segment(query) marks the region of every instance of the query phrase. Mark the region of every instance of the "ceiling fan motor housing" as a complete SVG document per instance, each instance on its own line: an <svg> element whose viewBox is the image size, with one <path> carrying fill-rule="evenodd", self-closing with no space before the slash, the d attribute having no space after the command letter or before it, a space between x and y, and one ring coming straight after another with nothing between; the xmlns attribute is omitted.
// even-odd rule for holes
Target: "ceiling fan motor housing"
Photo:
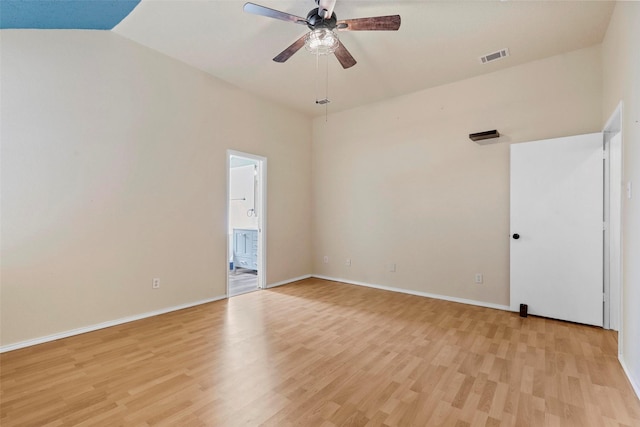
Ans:
<svg viewBox="0 0 640 427"><path fill-rule="evenodd" d="M337 24L337 18L335 13L332 14L331 18L327 19L320 16L319 12L319 8L311 10L308 14L306 19L308 27L312 30L320 28L326 28L332 30L336 28Z"/></svg>

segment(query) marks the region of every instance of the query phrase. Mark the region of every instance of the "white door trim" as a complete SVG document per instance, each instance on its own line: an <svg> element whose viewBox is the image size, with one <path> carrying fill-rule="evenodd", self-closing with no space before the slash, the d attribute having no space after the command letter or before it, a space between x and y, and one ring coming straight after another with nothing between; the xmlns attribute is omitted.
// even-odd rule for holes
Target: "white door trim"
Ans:
<svg viewBox="0 0 640 427"><path fill-rule="evenodd" d="M623 225L621 217L622 207L624 203L624 197L620 197L619 206L610 207L610 196L614 185L622 186L623 168L622 156L624 148L624 142L622 137L623 103L620 102L608 120L603 130L604 138L604 149L607 154L605 164L607 168L605 175L605 220L607 232L605 238L605 263L606 267L605 282L605 297L609 315L609 319L605 318L605 327L618 330L618 339L619 353L621 353L623 336L622 332L623 324L621 320L623 315L623 282L622 253ZM613 159L615 163L611 163L611 140L616 134L620 134L619 158L617 160L614 152ZM611 174L620 176L620 183L611 182ZM616 232L617 236L611 236L609 230Z"/></svg>

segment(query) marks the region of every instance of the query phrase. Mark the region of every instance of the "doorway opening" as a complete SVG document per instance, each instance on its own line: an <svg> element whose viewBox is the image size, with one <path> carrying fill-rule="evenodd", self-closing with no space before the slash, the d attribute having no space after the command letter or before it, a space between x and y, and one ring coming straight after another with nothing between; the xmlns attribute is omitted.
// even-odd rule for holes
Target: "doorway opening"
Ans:
<svg viewBox="0 0 640 427"><path fill-rule="evenodd" d="M266 207L266 158L246 153L228 150L227 155L227 266L227 296L230 297L254 291L265 287L265 235L264 231Z"/></svg>

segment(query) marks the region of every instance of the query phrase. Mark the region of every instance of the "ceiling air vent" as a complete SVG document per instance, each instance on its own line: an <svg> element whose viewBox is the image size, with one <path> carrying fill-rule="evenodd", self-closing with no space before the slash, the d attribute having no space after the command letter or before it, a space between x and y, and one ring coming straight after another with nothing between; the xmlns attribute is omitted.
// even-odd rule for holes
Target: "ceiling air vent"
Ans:
<svg viewBox="0 0 640 427"><path fill-rule="evenodd" d="M509 50L506 48L480 57L480 62L483 64L499 60L508 56L509 56Z"/></svg>

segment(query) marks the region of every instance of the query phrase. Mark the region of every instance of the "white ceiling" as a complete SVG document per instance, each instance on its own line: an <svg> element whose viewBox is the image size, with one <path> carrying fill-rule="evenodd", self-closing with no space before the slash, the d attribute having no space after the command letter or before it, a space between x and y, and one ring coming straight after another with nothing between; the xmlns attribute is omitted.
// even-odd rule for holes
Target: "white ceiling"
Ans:
<svg viewBox="0 0 640 427"><path fill-rule="evenodd" d="M359 63L345 71L332 55L329 59L329 112L335 112L444 84L600 43L604 36L614 4L608 1L372 1L336 0L335 13L339 19L399 14L403 20L398 32L339 32L340 39ZM316 78L325 79L324 67L317 74L315 56L302 49L285 63L276 63L271 59L307 31L305 26L244 13L241 0L143 0L113 31L125 37L191 65L234 85L310 116L325 115L325 107L316 105ZM314 0L252 0L258 4L303 17L315 6ZM511 57L481 66L478 57L508 47ZM322 88L318 98L325 97Z"/></svg>

